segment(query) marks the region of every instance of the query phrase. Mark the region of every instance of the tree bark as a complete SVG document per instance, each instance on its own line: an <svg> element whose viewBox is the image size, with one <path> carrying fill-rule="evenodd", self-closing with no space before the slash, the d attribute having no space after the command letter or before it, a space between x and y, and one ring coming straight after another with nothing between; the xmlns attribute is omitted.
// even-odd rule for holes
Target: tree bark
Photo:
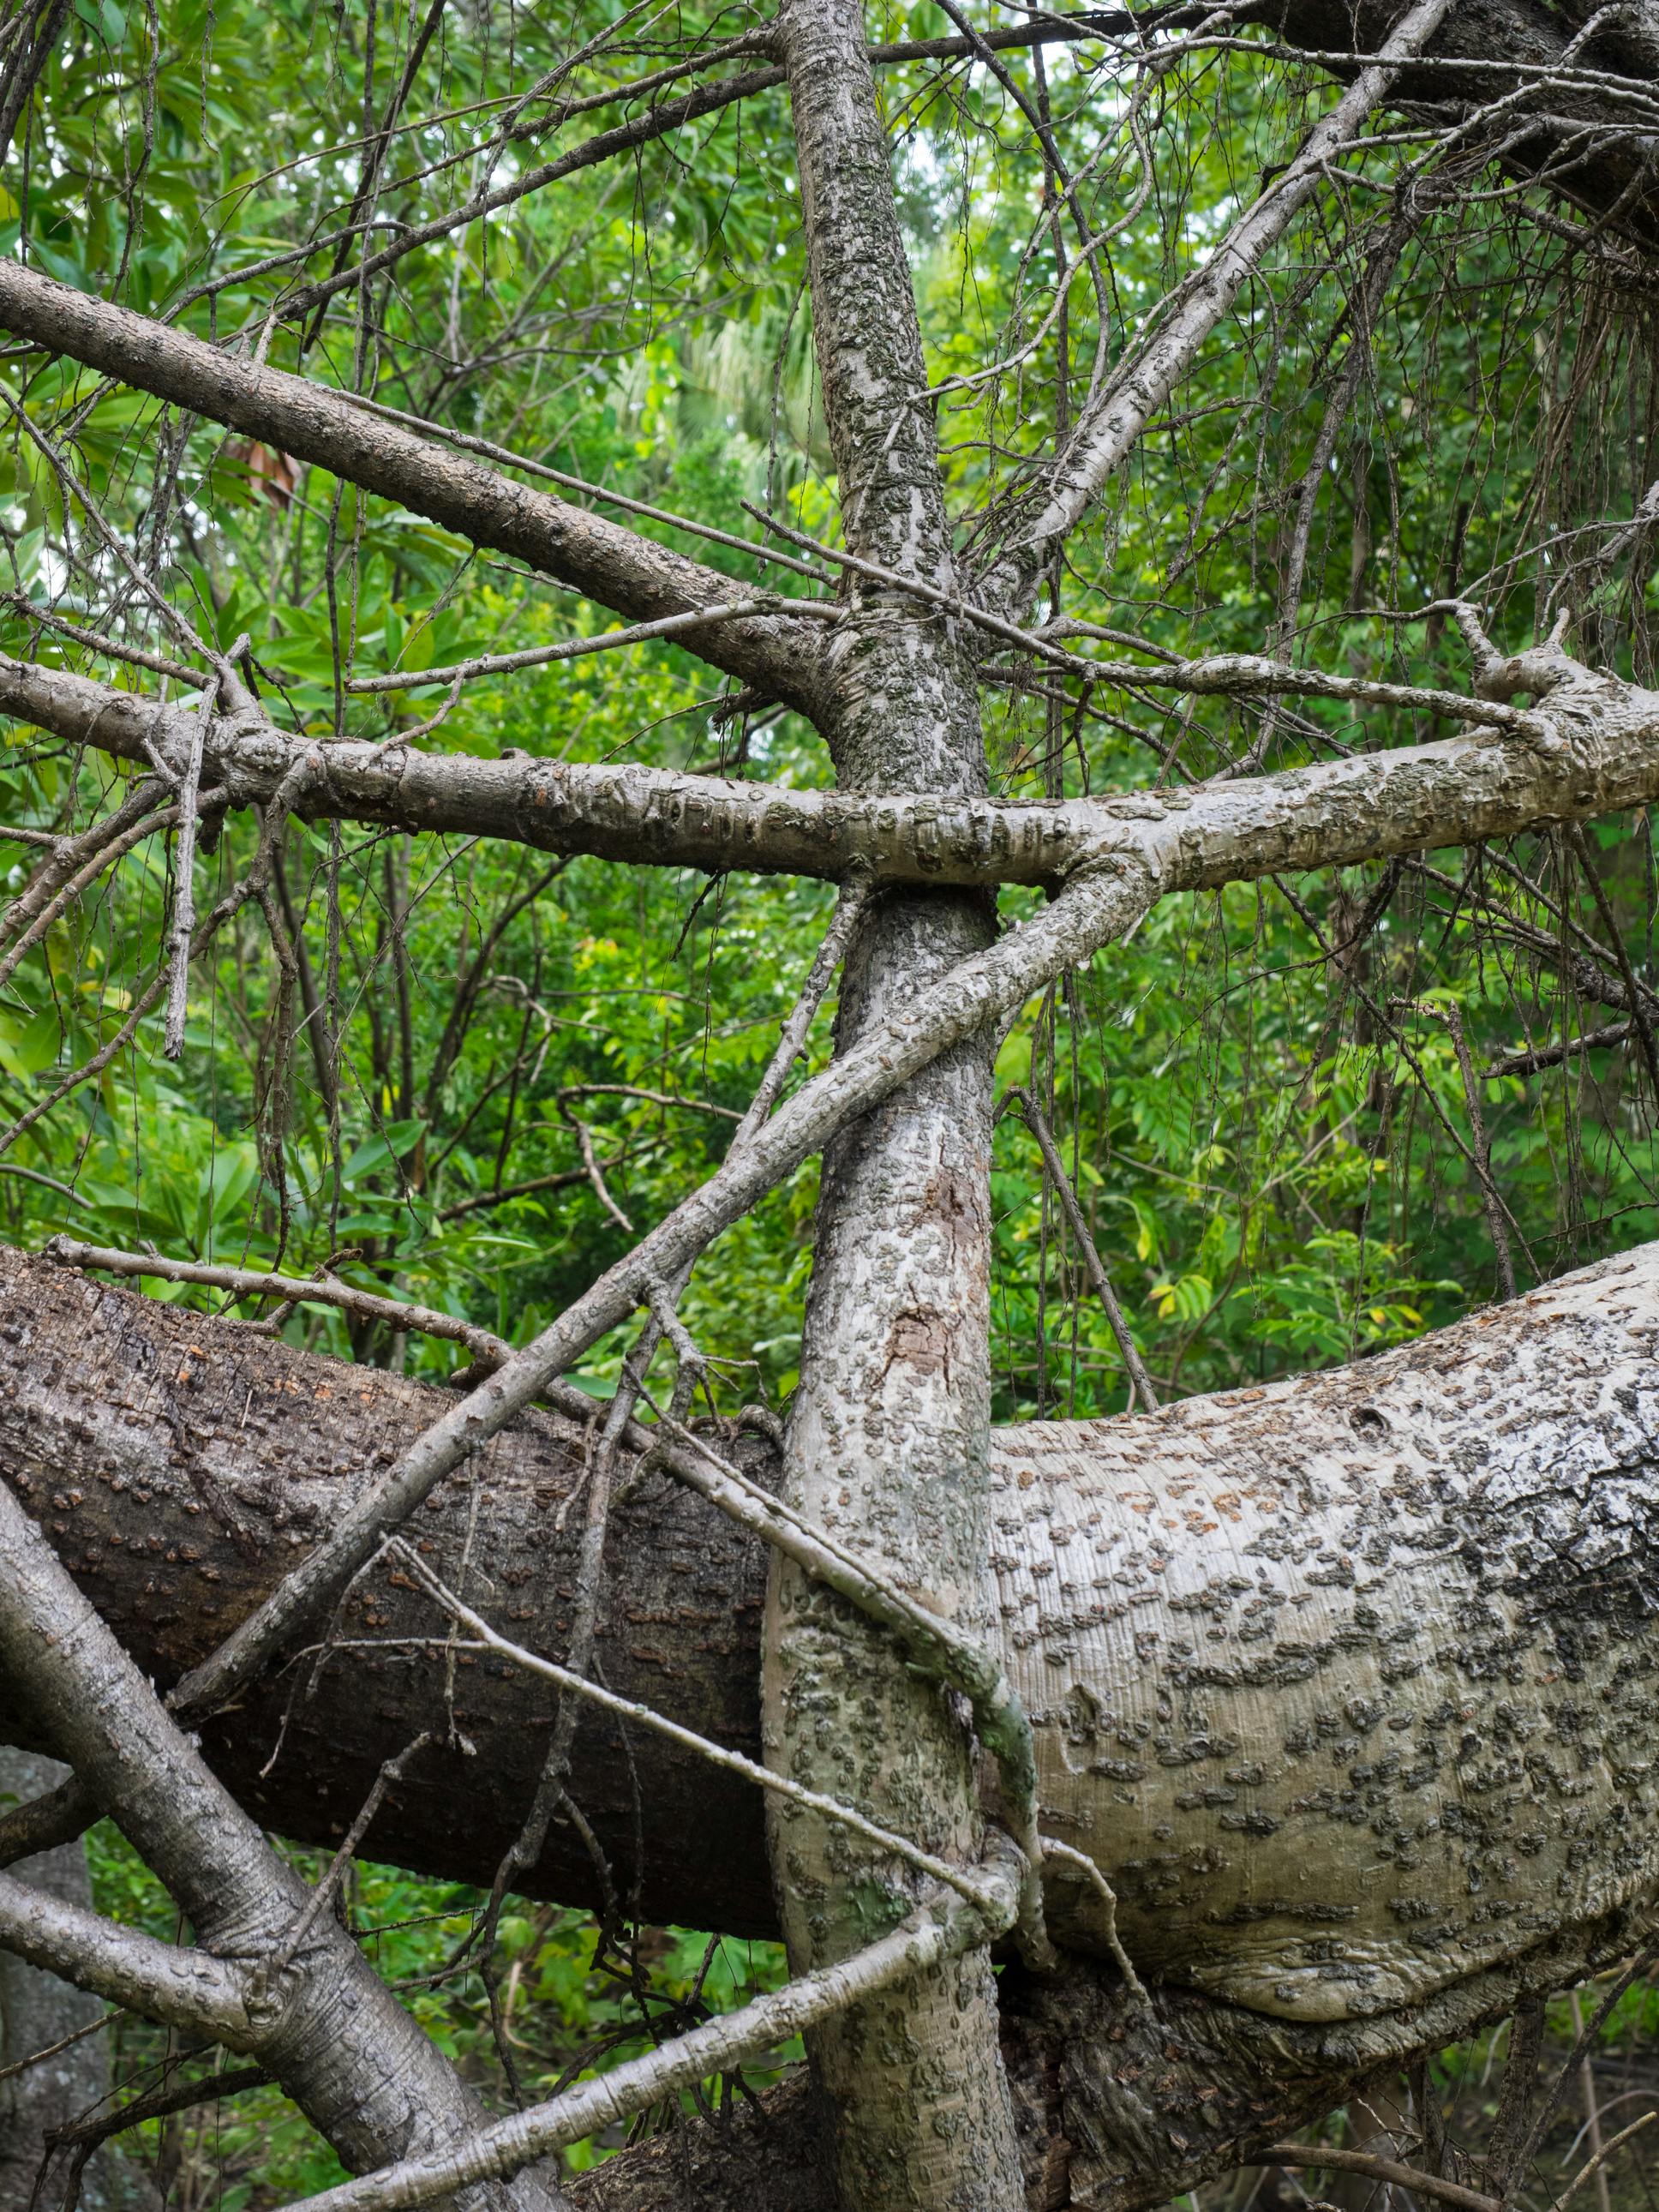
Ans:
<svg viewBox="0 0 1659 2212"><path fill-rule="evenodd" d="M525 485L369 413L335 390L221 350L150 317L111 304L10 262L0 270L0 327L262 442L403 506L483 547L498 551L632 619L652 620L731 599L731 579L585 509ZM681 634L687 648L788 703L811 711L817 625L783 613L725 623Z"/></svg>
<svg viewBox="0 0 1659 2212"><path fill-rule="evenodd" d="M217 718L204 749L209 768L234 807L266 803L303 763L312 775L292 804L301 819L373 822L407 831L491 836L559 854L719 872L727 869L987 890L1003 884L1054 885L1120 855L1155 869L1159 895L1480 841L1646 803L1659 794L1659 695L1562 658L1558 686L1530 713L1485 707L1495 723L1435 744L1396 748L1192 789L1129 792L1099 800L997 800L975 791L799 789L665 771L429 754L350 742L319 747L253 714ZM0 708L66 742L139 765L146 739L180 763L196 712L0 654ZM1194 691L1255 690L1272 664L1252 656L1189 665ZM1484 710L1459 695L1355 684L1343 696L1468 716ZM1304 692L1333 680L1304 672L1283 672Z"/></svg>
<svg viewBox="0 0 1659 2212"><path fill-rule="evenodd" d="M1632 1945L1659 1890L1653 1593L1659 1582L1659 1247L1649 1246L1360 1366L1107 1423L1037 1425L994 1435L992 1515L1003 1642L1038 1733L1045 1824L1099 1856L1119 1893L1123 1934L1153 1993L1140 2012L1083 1948L1100 1940L1088 1898L1051 1880L1051 1922L1079 1950L1067 1972L1048 1983L1004 1967L1001 2011L1034 2204L1068 2173L1073 2198L1129 2211L1178 2192L1340 2101L1350 2084ZM0 1468L143 1666L163 1682L189 1666L329 1518L342 1489L429 1417L441 1395L7 1255L0 1261ZM301 1664L206 1734L212 1765L263 1820L314 1843L337 1842L385 1759L447 1718L441 1623L389 1576L355 1593L342 1632L389 1639L382 1655L341 1650L315 1680ZM755 1683L765 1564L753 1543L659 1477L651 1477L622 1522L600 1646L608 1680L744 1749L759 1736ZM370 1830L364 1853L483 1881L520 1818L552 1715L535 1682L462 1656L453 1710L474 1752L438 1744L412 1765ZM574 1546L551 1527L580 1465L570 1425L534 1412L481 1454L471 1583L514 1636L561 1652ZM758 1934L772 1926L754 1794L636 1741L647 1912ZM736 2165L728 2203L813 2212L810 2112L789 2105L760 2170ZM577 1763L584 1806L629 1881L634 1801L621 1742L585 1721ZM460 1484L441 1491L415 1532L440 1573L459 1579L470 1511ZM591 1895L586 1855L556 1827L531 1885L538 1894ZM0 1715L15 1735L21 1710L0 1688Z"/></svg>
<svg viewBox="0 0 1659 2212"><path fill-rule="evenodd" d="M67 1907L57 1917L79 1923L85 1940L31 1944L27 1920L20 1941L26 1952L173 2027L191 2024L191 1982L200 1984L195 2029L258 2057L343 2159L357 2171L453 2149L485 2122L484 2106L382 1980L360 1948L269 1842L179 1728L9 1487L0 1487L0 1673L11 1703L73 1771L145 1860L191 1923L196 1946L167 1944ZM479 2212L550 2212L557 2199L529 2169L480 2192ZM9 1901L40 1897L39 1921L50 1922L52 1900L6 1876Z"/></svg>
<svg viewBox="0 0 1659 2212"><path fill-rule="evenodd" d="M1402 2003L1645 1893L1658 1866L1646 1684L1659 1644L1643 1613L1655 1566L1655 1385L1646 1364L1659 1313L1659 1246L1649 1246L1359 1366L1105 1423L1032 1425L994 1433L994 1517L1001 1635L1038 1734L1045 1820L1095 1849L1116 1884L1136 1960L1278 2016L1338 2020ZM9 1344L0 1468L143 1668L165 1682L183 1670L326 1521L346 1482L429 1416L437 1392L379 1372L354 1369L7 1254L0 1333ZM386 1575L353 1596L348 1632L393 1638L378 1668L355 1650L268 1687L205 1738L214 1764L272 1826L332 1842L385 1758L445 1713L442 1625ZM758 1735L752 1674L764 1565L753 1542L655 1475L630 1514L602 1637L617 1686L744 1748ZM454 1712L477 1751L438 1747L398 1785L364 1848L461 1878L487 1873L530 1773L544 1698L503 1667L460 1664ZM535 1412L483 1450L474 1574L510 1633L556 1653L565 1614L557 1578L573 1541L550 1527L580 1465L572 1425ZM639 1742L648 1890L675 1917L752 1934L770 1929L750 1795ZM459 1577L467 1509L460 1485L446 1486L418 1524L438 1571ZM579 1850L538 1869L539 1893L591 1895ZM1049 1881L1060 1923L1087 1943L1092 1911L1065 1878ZM628 1791L597 1812L627 1874ZM584 1775L623 1767L620 1745L584 1730ZM460 1788L479 1817L457 1831L452 1808ZM528 1582L536 1555L552 1559L545 1594Z"/></svg>
<svg viewBox="0 0 1659 2212"><path fill-rule="evenodd" d="M990 1626L988 1559L990 1035L969 1036L825 1148L800 1369L784 1449L784 1496L925 1604L978 1638ZM814 335L844 540L855 556L951 596L955 573L915 304L858 0L785 0L777 18L801 182ZM834 2111L837 2175L850 2212L1010 2212L1022 2193L1018 2142L998 2051L994 1981L987 1954L967 1950L832 2020L809 2044ZM891 1640L787 1560L772 1572L763 1656L763 1706L768 1760L799 1782L845 1799L940 1856L972 1864L984 1850L971 1735L946 1692L894 1662ZM819 721L842 784L866 793L982 797L987 774L972 660L956 623L908 593L855 580L826 652ZM915 1875L779 1799L769 1807L773 1873L792 1964L797 1971L838 1960L915 1909ZM837 1051L854 1051L944 973L988 945L994 916L983 899L939 892L882 896L864 917L846 961L837 1014Z"/></svg>

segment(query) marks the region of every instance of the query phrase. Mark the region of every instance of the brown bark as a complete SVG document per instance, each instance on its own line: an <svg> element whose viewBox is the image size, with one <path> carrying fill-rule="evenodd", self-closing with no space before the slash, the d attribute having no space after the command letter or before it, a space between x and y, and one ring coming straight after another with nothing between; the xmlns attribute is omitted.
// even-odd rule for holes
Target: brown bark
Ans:
<svg viewBox="0 0 1659 2212"><path fill-rule="evenodd" d="M1046 1820L1106 1852L1092 1808L1109 1802L1126 1931L1139 1963L1166 1976L1142 2012L1085 1959L1048 1984L1004 1970L1004 2029L1033 2206L1085 2201L1126 2212L1191 2185L1333 2106L1361 2078L1632 1945L1658 1886L1649 1755L1656 1632L1644 1597L1659 1571L1651 1352L1659 1328L1659 1255L1651 1247L1359 1368L1129 1420L1000 1431L992 1461L1005 1639L1040 1736ZM142 1662L164 1680L191 1660L327 1518L340 1491L429 1414L438 1394L7 1255L0 1262L0 1467ZM609 1677L730 1741L753 1746L763 1559L699 1503L653 1480L619 1522L600 1651ZM313 1841L335 1841L386 1754L445 1717L441 1656L351 1653L261 1689L208 1739L214 1764L265 1820ZM475 1748L434 1747L388 1801L364 1850L457 1876L486 1877L532 1790L551 1711L516 1675L459 1665L454 1716ZM679 1765L636 1742L647 1912L761 1932L770 1925L758 1808L718 1776ZM503 1627L556 1652L568 1602L554 1519L577 1466L570 1427L534 1413L481 1453L471 1576ZM806 2106L790 2103L752 2166L735 2159L727 2203L817 2212L823 2170ZM575 1771L628 1883L634 1804L621 1746L585 1724ZM716 2156L697 2134L591 2186L596 2212L647 2212ZM410 1591L376 1581L346 1609L348 1635L432 1632ZM440 1571L458 1580L469 1514L460 1486L446 1486L418 1527ZM583 1857L556 1827L534 1886L564 1896L592 1893ZM1459 1872L1438 1929L1413 1904L1445 1870ZM289 1704L288 1738L261 1777Z"/></svg>
<svg viewBox="0 0 1659 2212"><path fill-rule="evenodd" d="M165 1686L189 1669L331 1521L342 1491L394 1455L448 1405L445 1394L374 1370L312 1359L240 1328L118 1291L9 1252L0 1258L0 1343L6 1346L0 1466L143 1668ZM387 1798L363 1847L367 1855L486 1883L523 1821L552 1721L552 1693L501 1663L459 1658L452 1709L441 1664L425 1653L392 1651L290 1664L204 1731L210 1759L246 1806L270 1826L318 1843L337 1843L382 1764L427 1727L439 1738ZM617 1516L615 1556L628 1560L600 1626L599 1659L611 1686L758 1758L757 1668L765 1562L758 1546L681 1489L655 1477ZM616 1731L584 1717L576 1743L577 1798L602 1835L625 1896L637 1885L649 1917L767 1934L775 1927L754 1793L643 1738L634 1744L648 1844L643 1866L633 1863L634 1801L628 1753ZM564 1650L580 1518L555 1525L582 1463L580 1435L556 1415L531 1413L428 1501L411 1533L452 1583L492 1592L501 1627L556 1655ZM381 1576L347 1607L343 1632L442 1638L445 1625L431 1608ZM594 1902L598 1889L586 1853L569 1828L556 1823L530 1891ZM462 1572L471 1486L478 1480L483 1500L474 1580ZM0 1693L0 1718L19 1730L23 1721Z"/></svg>

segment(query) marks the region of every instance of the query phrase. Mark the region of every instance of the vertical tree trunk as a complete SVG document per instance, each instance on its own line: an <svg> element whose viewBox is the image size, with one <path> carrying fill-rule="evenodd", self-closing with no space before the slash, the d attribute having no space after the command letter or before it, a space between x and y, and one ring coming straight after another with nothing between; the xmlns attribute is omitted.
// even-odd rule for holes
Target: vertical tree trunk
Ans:
<svg viewBox="0 0 1659 2212"><path fill-rule="evenodd" d="M0 2212L27 2212L50 2132L83 2118L110 2094L107 2045L100 2035L90 2035L0 2083ZM9 2069L40 2051L47 2051L100 2019L106 2008L100 2000L5 1952L0 1952L0 2069ZM82 2179L81 2202L86 2212L142 2212L155 2202L143 2172L105 2150L89 2160ZM70 1904L89 1906L91 1892L83 1844L78 1841L15 1864L13 1873ZM43 1795L62 1780L66 1771L50 1759L15 1749L0 1748L0 1810Z"/></svg>
<svg viewBox="0 0 1659 2212"><path fill-rule="evenodd" d="M976 1041L933 1066L898 1097L844 1133L826 1153L801 1372L786 1450L786 1493L939 1610L979 1632L988 1626L989 1046ZM848 545L860 555L949 589L953 567L914 299L857 0L787 0L779 17L799 162L818 359ZM836 2109L840 2184L851 2208L1006 2208L1023 2201L1013 2119L999 2057L989 1961L981 1954L955 1960L848 2014L818 2035L813 2053ZM970 1860L981 1844L971 1741L944 1695L909 1677L879 1635L787 1565L774 1573L769 1607L763 1720L772 1760L811 1786L849 1798L938 1852ZM842 783L873 790L982 792L986 775L975 691L955 626L902 594L858 585L832 640L826 732ZM774 1808L770 1848L786 1935L797 1968L842 1957L911 1909L911 1877L817 1822ZM862 927L844 974L837 1039L844 1048L949 965L989 941L990 905L971 895L908 893L879 901Z"/></svg>

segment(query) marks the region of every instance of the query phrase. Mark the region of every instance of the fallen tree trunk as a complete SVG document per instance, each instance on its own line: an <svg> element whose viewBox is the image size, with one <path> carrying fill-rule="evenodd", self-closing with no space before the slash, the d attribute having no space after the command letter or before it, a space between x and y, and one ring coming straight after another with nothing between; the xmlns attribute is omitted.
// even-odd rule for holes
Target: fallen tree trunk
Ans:
<svg viewBox="0 0 1659 2212"><path fill-rule="evenodd" d="M1046 1827L1097 1856L1120 1893L1124 1937L1146 1969L1279 2017L1337 2021L1403 2005L1659 1890L1659 1741L1653 1717L1659 1525L1659 1393L1651 1359L1659 1314L1659 1246L1648 1247L1354 1368L1183 1405L1152 1417L1001 1431L995 1442L994 1559L1009 1666L1036 1729ZM194 1663L328 1522L340 1498L429 1419L441 1395L7 1255L0 1267L0 1468L140 1662L165 1682ZM520 1820L550 1718L547 1692L499 1659L445 1661L442 1621L383 1569L354 1589L337 1632L386 1645L297 1660L208 1731L213 1761L264 1821L305 1839L332 1842L356 1812L380 1763L424 1728L452 1739L422 1753L378 1817L366 1850L428 1871L483 1881ZM609 1683L743 1750L757 1746L756 1660L764 1563L756 1545L654 1474L620 1510L599 1649ZM641 1736L630 1745L588 1719L577 1756L583 1807L647 1914L746 1934L774 1927L753 1792ZM559 1522L581 1462L574 1425L538 1412L494 1441L419 1514L419 1544L514 1638L560 1651L574 1532ZM529 1887L580 1900L593 1893L586 1853L558 1829ZM1083 1889L1050 1881L1056 1924L1091 1949L1100 1935ZM473 1481L480 1506L464 1566Z"/></svg>
<svg viewBox="0 0 1659 2212"><path fill-rule="evenodd" d="M1051 1983L1005 1971L1001 1991L1033 2202L1133 2209L1186 2189L1341 2100L1353 2082L1632 1947L1659 1885L1653 1607L1659 1479L1659 1245L1565 1279L1412 1347L1334 1373L1188 1403L1155 1417L1002 1431L994 1452L996 1566L1008 1658L1037 1729L1046 1826L1097 1855L1120 1893L1121 1930L1154 1991L1141 2008L1086 1956ZM125 1639L163 1681L192 1663L328 1520L342 1493L428 1418L441 1395L7 1254L0 1257L0 1468ZM486 1880L520 1819L551 1718L538 1686L492 1660L447 1669L441 1628L396 1575L367 1577L343 1612L341 1636L420 1641L295 1662L207 1734L213 1763L263 1820L306 1840L334 1841L382 1762L426 1726L453 1737L421 1753L379 1815L364 1850L453 1877ZM599 1653L609 1681L742 1748L754 1748L763 1558L705 1504L650 1474L618 1517ZM582 1803L646 1914L752 1933L773 1927L757 1805L727 1778L586 1721L576 1755ZM558 1520L581 1462L574 1426L535 1413L478 1455L477 1519L456 1480L428 1503L416 1534L434 1565L525 1643L561 1650L574 1543ZM708 2157L706 2200L817 2212L814 2126L800 2091L757 2163ZM696 2142L596 2180L595 2203L639 2212L680 2191ZM529 1887L578 1900L593 1890L586 1854L556 1825ZM1051 1881L1052 1923L1085 1953L1100 1942L1090 1899ZM0 1685L4 1733L30 1734Z"/></svg>
<svg viewBox="0 0 1659 2212"><path fill-rule="evenodd" d="M1598 232L1622 235L1638 248L1629 267L1637 276L1659 233L1654 155L1659 118L1642 89L1659 81L1659 26L1650 8L1598 9L1580 0L1461 0L1419 64L1402 69L1390 93L1390 106L1437 131L1456 127L1481 110L1504 103L1474 143L1500 147L1504 164L1515 176L1533 179L1590 216L1586 243ZM1376 52L1400 17L1399 0L1257 0L1243 15L1324 57ZM1347 77L1354 68L1323 60L1335 76Z"/></svg>

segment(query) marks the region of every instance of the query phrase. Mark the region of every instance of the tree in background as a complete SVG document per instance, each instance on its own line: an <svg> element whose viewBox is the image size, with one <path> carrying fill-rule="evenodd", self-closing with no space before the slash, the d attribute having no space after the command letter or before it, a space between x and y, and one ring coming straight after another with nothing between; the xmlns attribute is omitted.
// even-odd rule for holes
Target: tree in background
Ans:
<svg viewBox="0 0 1659 2212"><path fill-rule="evenodd" d="M1524 2186L1553 2107L1532 2095L1547 1996L1640 1950L1659 1875L1652 1730L1653 1406L1655 1027L1651 612L1655 37L1646 10L1511 4L861 14L838 0L728 10L148 10L45 0L0 25L8 176L5 832L19 858L0 932L0 1179L17 1255L8 1260L0 1638L6 1733L70 1771L0 1829L15 1861L112 1820L134 1894L107 1910L0 1876L0 1940L167 2035L123 2126L246 2093L290 2100L340 2161L327 2212L383 2212L470 2190L528 2211L558 2193L550 2156L807 2040L748 2156L713 2136L700 2186L855 2208L1158 2203L1362 2094L1387 2143L1321 2158L1480 2212ZM509 1899L594 1905L641 2047L570 2082L526 2033ZM360 1884L374 1854L483 1890L438 1965L377 1966ZM1480 2173L1450 2171L1424 2057L1494 2018L1516 2022ZM785 1942L775 1988L677 1966L653 1997L646 1917ZM686 2186L675 2158L635 2153L582 2185L621 2204ZM67 2198L107 2124L62 2124L45 2186ZM394 1982L472 1989L470 2043Z"/></svg>

